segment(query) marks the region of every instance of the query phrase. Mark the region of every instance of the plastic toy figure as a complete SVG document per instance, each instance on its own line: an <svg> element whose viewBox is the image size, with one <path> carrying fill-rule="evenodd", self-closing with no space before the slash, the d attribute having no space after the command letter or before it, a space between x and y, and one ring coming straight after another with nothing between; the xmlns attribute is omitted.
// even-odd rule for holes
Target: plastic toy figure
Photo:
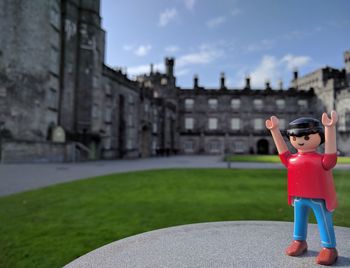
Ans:
<svg viewBox="0 0 350 268"><path fill-rule="evenodd" d="M294 240L286 250L286 254L290 256L299 256L307 251L307 241L306 243L308 218L309 210L312 209L316 217L320 234L322 249L316 259L316 263L324 265L331 265L336 262L338 256L332 216L337 204L336 194L331 170L336 164L337 159L336 132L335 126L337 121L337 113L332 110L330 119L324 112L322 118L323 127L318 119L303 117L290 122L287 131L287 135L293 147L298 150L296 154L290 153L279 129L279 121L277 117L273 116L266 121L266 127L270 130L281 160L288 170L288 204L294 206ZM323 155L315 151L325 141L325 151Z"/></svg>

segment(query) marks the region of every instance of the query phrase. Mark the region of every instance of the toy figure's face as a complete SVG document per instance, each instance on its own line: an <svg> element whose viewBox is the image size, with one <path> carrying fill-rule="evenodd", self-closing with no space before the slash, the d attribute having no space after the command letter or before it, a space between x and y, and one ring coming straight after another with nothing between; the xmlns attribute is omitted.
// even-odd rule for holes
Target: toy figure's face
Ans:
<svg viewBox="0 0 350 268"><path fill-rule="evenodd" d="M310 152L315 151L320 144L321 142L321 138L319 134L317 133L313 134L311 134L304 136L301 137L291 136L289 138L292 145L292 146L298 150L298 152Z"/></svg>

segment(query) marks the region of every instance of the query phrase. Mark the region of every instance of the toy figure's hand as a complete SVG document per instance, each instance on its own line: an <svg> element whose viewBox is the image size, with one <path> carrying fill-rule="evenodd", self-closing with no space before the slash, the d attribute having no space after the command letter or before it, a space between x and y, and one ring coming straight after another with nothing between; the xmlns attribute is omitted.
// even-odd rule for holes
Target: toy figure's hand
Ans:
<svg viewBox="0 0 350 268"><path fill-rule="evenodd" d="M271 116L271 118L267 120L266 120L265 124L267 129L271 130L278 129L279 127L279 121L277 117L275 116Z"/></svg>
<svg viewBox="0 0 350 268"><path fill-rule="evenodd" d="M334 111L332 111L331 114L331 118L328 118L327 113L323 113L322 118L322 124L326 127L330 127L335 126L336 122L337 124L338 118L337 113Z"/></svg>

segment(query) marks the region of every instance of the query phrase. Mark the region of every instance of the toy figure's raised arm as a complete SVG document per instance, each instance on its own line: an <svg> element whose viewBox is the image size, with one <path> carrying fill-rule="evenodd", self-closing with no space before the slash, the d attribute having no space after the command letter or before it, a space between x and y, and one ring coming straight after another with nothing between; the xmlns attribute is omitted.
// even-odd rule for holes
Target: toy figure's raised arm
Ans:
<svg viewBox="0 0 350 268"><path fill-rule="evenodd" d="M335 126L338 120L337 112L333 111L331 113L331 118L328 118L327 114L323 112L322 119L322 124L324 125L325 129L325 154L333 154L337 152L336 137L336 128Z"/></svg>
<svg viewBox="0 0 350 268"><path fill-rule="evenodd" d="M275 116L271 116L271 118L267 120L266 120L265 124L267 129L269 129L271 133L276 146L279 154L282 154L289 150L285 142L279 129L279 121L277 117Z"/></svg>

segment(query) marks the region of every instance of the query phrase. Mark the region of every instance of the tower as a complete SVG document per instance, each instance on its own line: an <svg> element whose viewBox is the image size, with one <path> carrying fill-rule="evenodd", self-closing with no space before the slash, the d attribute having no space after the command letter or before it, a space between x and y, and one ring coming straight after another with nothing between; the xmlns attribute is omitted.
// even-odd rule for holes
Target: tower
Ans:
<svg viewBox="0 0 350 268"><path fill-rule="evenodd" d="M76 134L87 136L101 127L98 122L94 122L92 118L92 107L102 107L102 104L92 100L100 100L98 94L101 83L100 73L102 72L102 63L104 59L104 32L101 26L101 18L99 14L100 5L100 1L86 0L78 1L78 6L74 0L64 0L62 3L62 24L63 32L61 40L62 55L61 56L61 97L60 122L67 132L74 134L77 138Z"/></svg>
<svg viewBox="0 0 350 268"><path fill-rule="evenodd" d="M165 60L165 67L166 75L168 79L168 85L171 86L175 86L175 80L174 71L175 59L171 57L170 58L166 57Z"/></svg>
<svg viewBox="0 0 350 268"><path fill-rule="evenodd" d="M174 58L165 58L166 74L167 76L172 77L174 76Z"/></svg>
<svg viewBox="0 0 350 268"><path fill-rule="evenodd" d="M60 67L60 46L59 42L61 30L60 25L60 6L58 1L18 1L2 0L0 4L0 28L1 32L0 41L0 87L1 91L0 98L0 123L11 133L14 138L19 140L44 141L49 137L48 133L52 125L57 125Z"/></svg>

